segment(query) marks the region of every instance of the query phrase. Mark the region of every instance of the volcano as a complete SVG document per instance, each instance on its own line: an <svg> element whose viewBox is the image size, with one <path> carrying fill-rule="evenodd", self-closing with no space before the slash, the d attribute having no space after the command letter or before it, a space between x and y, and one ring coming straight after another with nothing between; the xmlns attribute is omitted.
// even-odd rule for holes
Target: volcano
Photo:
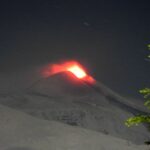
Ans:
<svg viewBox="0 0 150 150"><path fill-rule="evenodd" d="M149 113L143 106L142 102L138 101L134 101L123 97L113 91L105 86L101 83L95 80L95 83L87 82L87 80L82 80L76 77L72 72L68 71L63 71L58 73L42 79L37 82L36 81L33 85L19 93L5 94L1 95L0 103L24 112L38 118L52 121L56 121L70 125L79 127L99 132L104 134L109 135L130 141L137 144L142 144L150 138L147 128L143 125L136 127L129 128L124 125L124 121L129 117L133 116L133 115Z"/></svg>

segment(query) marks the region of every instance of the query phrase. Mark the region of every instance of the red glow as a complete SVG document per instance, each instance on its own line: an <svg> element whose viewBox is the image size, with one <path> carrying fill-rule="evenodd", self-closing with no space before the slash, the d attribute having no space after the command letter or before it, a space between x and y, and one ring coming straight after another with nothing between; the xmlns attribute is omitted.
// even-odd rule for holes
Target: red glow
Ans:
<svg viewBox="0 0 150 150"><path fill-rule="evenodd" d="M83 78L87 76L86 72L81 68L79 66L75 65L72 66L66 69L71 72L78 78Z"/></svg>
<svg viewBox="0 0 150 150"><path fill-rule="evenodd" d="M91 76L87 75L86 71L83 68L78 62L74 61L70 61L60 64L55 64L49 65L47 69L44 72L44 76L47 77L48 77L55 74L62 72L68 71L74 74L78 79L82 79L82 80L90 82L94 82L95 81Z"/></svg>

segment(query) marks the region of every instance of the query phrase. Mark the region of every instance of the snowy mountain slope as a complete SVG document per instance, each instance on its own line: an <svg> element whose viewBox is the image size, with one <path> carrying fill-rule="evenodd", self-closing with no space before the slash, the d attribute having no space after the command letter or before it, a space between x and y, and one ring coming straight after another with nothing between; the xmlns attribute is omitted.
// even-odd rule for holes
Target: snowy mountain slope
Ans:
<svg viewBox="0 0 150 150"><path fill-rule="evenodd" d="M106 86L99 82L96 82L96 83L93 87L96 91L104 95L105 95L110 102L113 103L120 105L120 107L124 108L122 109L127 109L127 110L132 112L130 113L136 114L134 115L141 114L150 113L150 110L146 109L145 108L145 107L142 102L142 101L137 100L129 98L125 98L121 96L115 92L108 88ZM133 109L130 109L131 108Z"/></svg>
<svg viewBox="0 0 150 150"><path fill-rule="evenodd" d="M142 124L138 127L128 128L123 124L126 119L134 114L146 111L138 104L134 105L129 103L128 101L101 84L95 85L94 87L76 79L71 73L65 72L50 77L45 79L40 80L25 90L20 93L14 94L1 94L0 99L0 103L16 109L23 111L36 117L48 120L53 120L69 124L75 126L79 126L81 127L111 135L131 141L138 144L142 144L144 141L149 140L150 136L146 128Z"/></svg>
<svg viewBox="0 0 150 150"><path fill-rule="evenodd" d="M115 150L121 150L119 149L126 150L148 150L148 147L144 146L139 146L135 145L130 142L113 137L109 135L105 135L101 133L79 128L80 127L73 127L63 124L52 121L46 121L30 116L26 114L9 108L1 105L0 106L0 149L5 150L61 150Z"/></svg>

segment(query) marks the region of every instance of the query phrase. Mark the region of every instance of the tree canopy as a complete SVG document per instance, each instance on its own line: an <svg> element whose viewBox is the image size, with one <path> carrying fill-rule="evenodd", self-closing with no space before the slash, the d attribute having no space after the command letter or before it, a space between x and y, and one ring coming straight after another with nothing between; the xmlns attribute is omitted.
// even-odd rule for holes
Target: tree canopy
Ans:
<svg viewBox="0 0 150 150"><path fill-rule="evenodd" d="M141 123L150 123L150 115L139 115L137 116L132 117L128 118L125 122L125 125L129 127L135 125L139 125ZM144 105L149 109L150 109L150 88L146 88L139 90L139 93L141 93L146 101L145 101ZM148 44L148 50L150 50L150 44ZM150 60L150 55L148 55L148 59Z"/></svg>

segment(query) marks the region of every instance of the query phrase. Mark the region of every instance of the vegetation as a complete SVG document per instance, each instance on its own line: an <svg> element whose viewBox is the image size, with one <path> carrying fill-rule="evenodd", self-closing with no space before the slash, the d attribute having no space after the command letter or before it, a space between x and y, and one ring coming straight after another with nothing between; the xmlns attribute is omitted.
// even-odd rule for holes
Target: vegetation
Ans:
<svg viewBox="0 0 150 150"><path fill-rule="evenodd" d="M125 125L129 127L135 125L139 125L141 123L150 123L150 115L139 115L137 116L132 117L128 118L125 122ZM150 109L150 88L143 88L145 89L141 89L139 92L142 94L146 101L145 101L144 105L148 108ZM150 50L150 43L148 46L148 50ZM150 60L150 55L148 55L148 59Z"/></svg>

